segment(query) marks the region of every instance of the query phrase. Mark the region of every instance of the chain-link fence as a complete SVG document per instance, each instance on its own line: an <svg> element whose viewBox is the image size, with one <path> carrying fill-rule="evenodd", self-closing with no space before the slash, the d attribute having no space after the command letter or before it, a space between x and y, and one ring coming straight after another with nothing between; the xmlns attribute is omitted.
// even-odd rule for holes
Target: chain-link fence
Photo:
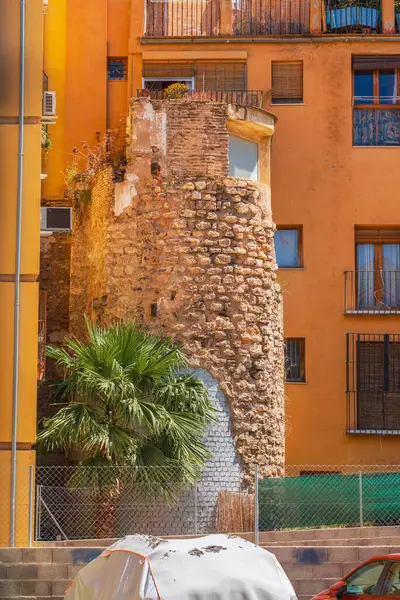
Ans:
<svg viewBox="0 0 400 600"><path fill-rule="evenodd" d="M344 465L312 466L299 465L286 467L286 477L265 479L259 483L259 514L260 530L299 529L311 528L400 525L400 466L368 466Z"/></svg>
<svg viewBox="0 0 400 600"><path fill-rule="evenodd" d="M182 469L168 468L90 467L18 467L17 473L16 526L16 545L22 546L45 541L87 539L111 539L138 532L161 536L176 535L192 535L219 532L254 532L256 540L258 531L335 527L400 525L400 466L311 466L297 465L286 467L285 477L261 479L250 491L243 488L241 476L233 478L216 471L206 477L202 473L196 482L189 483ZM8 545L10 518L10 468L1 468L0 473L0 545ZM253 489L258 489L258 498L254 496Z"/></svg>

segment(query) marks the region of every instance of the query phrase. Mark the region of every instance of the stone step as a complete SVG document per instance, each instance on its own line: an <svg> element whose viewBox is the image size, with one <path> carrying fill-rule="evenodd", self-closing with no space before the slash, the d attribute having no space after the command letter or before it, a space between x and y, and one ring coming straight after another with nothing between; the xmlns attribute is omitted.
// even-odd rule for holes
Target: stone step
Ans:
<svg viewBox="0 0 400 600"><path fill-rule="evenodd" d="M326 578L324 579L292 579L291 582L296 593L301 596L302 595L308 596L310 598L326 589L330 587L338 581L334 578Z"/></svg>
<svg viewBox="0 0 400 600"><path fill-rule="evenodd" d="M313 539L317 540L328 539L341 539L370 538L391 537L400 537L400 526L383 526L379 527L365 527L314 529L292 530L281 530L260 532L259 537L260 543L265 544L270 541L297 540L308 540Z"/></svg>
<svg viewBox="0 0 400 600"><path fill-rule="evenodd" d="M373 546L379 543L379 545L398 545L400 548L400 537L383 537L379 538L372 538L340 539L321 539L317 540L313 539L307 540L281 540L279 541L264 543L271 548L277 546L316 546L314 545L323 546L355 546L355 542L357 546Z"/></svg>
<svg viewBox="0 0 400 600"><path fill-rule="evenodd" d="M63 564L61 563L19 563L13 564L9 563L7 564L0 564L0 580L16 579L31 580L35 579L46 580L71 579L88 563L75 564L67 563Z"/></svg>
<svg viewBox="0 0 400 600"><path fill-rule="evenodd" d="M67 579L63 580L42 580L38 579L29 580L9 579L7 580L0 580L0 598L17 598L29 596L37 597L44 596L54 597L55 596L63 596L68 586L69 582Z"/></svg>
<svg viewBox="0 0 400 600"><path fill-rule="evenodd" d="M368 559L374 556L393 553L400 553L400 548L397 546L342 546L334 546L330 547L322 546L305 547L300 545L298 546L275 546L277 547L262 546L271 552L276 556L280 563L320 564L327 563L341 563L355 565Z"/></svg>
<svg viewBox="0 0 400 600"><path fill-rule="evenodd" d="M18 596L18 600L64 600L64 595L58 596L40 596L34 595L36 596ZM2 600L16 600L16 596L5 596L0 598L2 598Z"/></svg>
<svg viewBox="0 0 400 600"><path fill-rule="evenodd" d="M98 556L104 549L103 547L97 548L93 547L89 548L78 547L70 548L66 547L58 548L44 547L46 548L37 547L32 548L0 548L0 564L51 564L55 563L68 564L86 564Z"/></svg>
<svg viewBox="0 0 400 600"><path fill-rule="evenodd" d="M350 563L316 564L283 563L281 562L282 567L290 580L311 579L318 579L333 578L338 581L353 569L355 565Z"/></svg>

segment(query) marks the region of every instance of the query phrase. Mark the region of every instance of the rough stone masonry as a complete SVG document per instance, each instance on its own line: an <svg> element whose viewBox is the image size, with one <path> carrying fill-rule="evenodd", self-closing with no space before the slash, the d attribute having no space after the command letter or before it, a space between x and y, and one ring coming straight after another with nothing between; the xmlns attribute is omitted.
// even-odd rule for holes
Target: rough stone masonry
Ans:
<svg viewBox="0 0 400 600"><path fill-rule="evenodd" d="M91 201L79 203L74 215L71 266L70 322L74 333L82 334L84 312L105 323L118 319L143 319L183 340L192 367L210 373L225 396L231 414L233 434L226 425L223 433L233 445L247 483L251 483L256 463L264 477L282 474L284 463L284 434L283 343L281 293L277 282L273 240L274 230L270 207L270 189L268 183L228 177L228 134L240 131L242 136L258 141L264 157L269 158L270 137L262 133L274 122L270 114L258 109L247 109L216 102L132 100L127 168L123 182L113 183L112 167L105 167L95 175L91 183Z"/></svg>

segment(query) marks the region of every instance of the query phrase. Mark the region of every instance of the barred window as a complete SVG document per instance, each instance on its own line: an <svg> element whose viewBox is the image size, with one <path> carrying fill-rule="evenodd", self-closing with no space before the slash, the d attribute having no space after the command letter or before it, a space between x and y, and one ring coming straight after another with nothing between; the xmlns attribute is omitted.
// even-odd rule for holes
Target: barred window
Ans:
<svg viewBox="0 0 400 600"><path fill-rule="evenodd" d="M303 61L291 62L278 62L272 61L272 104L297 104L303 102Z"/></svg>
<svg viewBox="0 0 400 600"><path fill-rule="evenodd" d="M109 81L127 81L127 58L120 57L118 58L108 58L108 72L107 77Z"/></svg>
<svg viewBox="0 0 400 600"><path fill-rule="evenodd" d="M285 338L285 372L286 382L300 383L305 381L305 338Z"/></svg>

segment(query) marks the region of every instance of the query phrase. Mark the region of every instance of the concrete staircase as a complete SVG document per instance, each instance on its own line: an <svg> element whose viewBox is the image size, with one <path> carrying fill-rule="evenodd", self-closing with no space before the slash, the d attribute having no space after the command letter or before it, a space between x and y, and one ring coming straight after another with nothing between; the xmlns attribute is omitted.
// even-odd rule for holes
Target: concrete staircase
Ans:
<svg viewBox="0 0 400 600"><path fill-rule="evenodd" d="M276 555L291 581L300 600L308 600L321 591L329 587L360 563L373 556L383 554L400 552L400 527L366 527L360 528L320 529L312 530L264 532L260 536L260 544Z"/></svg>
<svg viewBox="0 0 400 600"><path fill-rule="evenodd" d="M0 547L0 600L46 600L53 599L62 600L69 582L83 566L95 558L104 548L47 548L17 548L9 549Z"/></svg>
<svg viewBox="0 0 400 600"><path fill-rule="evenodd" d="M400 527L311 530L266 532L260 533L260 544L275 554L292 582L298 596L299 600L310 600L314 595L333 584L358 564L375 555L400 552ZM40 600L61 599L69 582L82 567L97 556L115 540L86 540L73 542L60 542L40 548L8 549L0 549L0 599ZM253 535L247 534L242 536L251 540Z"/></svg>

